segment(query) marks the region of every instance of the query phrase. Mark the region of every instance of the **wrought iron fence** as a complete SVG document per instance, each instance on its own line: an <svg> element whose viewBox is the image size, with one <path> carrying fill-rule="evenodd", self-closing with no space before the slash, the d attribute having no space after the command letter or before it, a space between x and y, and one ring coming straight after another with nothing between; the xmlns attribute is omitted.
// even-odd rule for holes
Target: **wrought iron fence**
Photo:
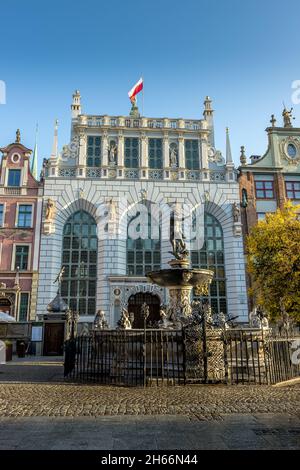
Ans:
<svg viewBox="0 0 300 470"><path fill-rule="evenodd" d="M113 385L131 385L136 386L140 385L167 384L178 384L184 382L184 367L182 331L148 330L102 330L90 336L80 336L72 340L67 341L65 345L65 377L85 382L94 382Z"/></svg>
<svg viewBox="0 0 300 470"><path fill-rule="evenodd" d="M292 358L296 336L278 335L271 331L233 329L227 330L202 328L198 325L197 329L169 330L152 329L142 330L101 330L89 336L80 336L65 343L65 377L78 381L131 386L174 385L190 383L210 383L221 382L231 384L272 384L300 376L300 364L293 363Z"/></svg>
<svg viewBox="0 0 300 470"><path fill-rule="evenodd" d="M293 345L297 339L296 334L292 336L285 334L279 334L271 330L259 330L255 331L239 330L227 330L224 336L224 342L226 351L228 372L228 380L230 383L253 384L273 384L300 376L300 362L293 362Z"/></svg>

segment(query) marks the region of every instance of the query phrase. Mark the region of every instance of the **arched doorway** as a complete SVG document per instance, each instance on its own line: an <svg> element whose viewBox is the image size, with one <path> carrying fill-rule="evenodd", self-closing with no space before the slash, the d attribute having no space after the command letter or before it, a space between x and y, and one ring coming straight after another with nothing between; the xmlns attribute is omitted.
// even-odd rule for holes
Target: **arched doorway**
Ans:
<svg viewBox="0 0 300 470"><path fill-rule="evenodd" d="M1 313L5 313L9 315L13 316L12 305L12 303L10 299L6 297L4 297L0 299L0 311Z"/></svg>
<svg viewBox="0 0 300 470"><path fill-rule="evenodd" d="M144 328L144 320L141 315L141 306L145 303L149 306L150 314L147 320L147 324L153 324L160 320L160 301L159 297L150 293L138 293L131 296L128 301L128 313L134 312L134 317L133 328Z"/></svg>

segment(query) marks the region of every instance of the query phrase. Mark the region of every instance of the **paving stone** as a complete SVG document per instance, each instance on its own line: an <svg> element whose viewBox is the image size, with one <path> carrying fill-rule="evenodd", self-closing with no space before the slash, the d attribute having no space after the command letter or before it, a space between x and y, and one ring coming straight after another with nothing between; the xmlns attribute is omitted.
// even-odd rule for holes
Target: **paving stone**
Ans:
<svg viewBox="0 0 300 470"><path fill-rule="evenodd" d="M296 386L285 389L268 386L219 387L213 388L204 386L184 386L146 389L140 388L117 388L106 386L82 385L59 383L10 383L0 383L0 417L19 417L34 416L63 417L131 415L133 420L138 415L173 415L190 416L193 421L224 419L228 414L234 422L233 416L247 414L255 415L253 419L263 420L263 415L267 417L271 413L276 413L284 407L287 422L291 422L289 416L298 419L300 412L300 388Z"/></svg>
<svg viewBox="0 0 300 470"><path fill-rule="evenodd" d="M169 387L131 388L60 382L54 379L53 368L62 367L58 359L52 361L47 359L41 366L36 359L30 367L25 360L10 366L1 366L0 387L0 448L20 449L25 448L73 448L114 449L118 448L155 449L197 449L210 448L215 449L238 448L300 448L300 386L277 387L267 386L219 386L193 385ZM44 380L38 381L40 375Z"/></svg>

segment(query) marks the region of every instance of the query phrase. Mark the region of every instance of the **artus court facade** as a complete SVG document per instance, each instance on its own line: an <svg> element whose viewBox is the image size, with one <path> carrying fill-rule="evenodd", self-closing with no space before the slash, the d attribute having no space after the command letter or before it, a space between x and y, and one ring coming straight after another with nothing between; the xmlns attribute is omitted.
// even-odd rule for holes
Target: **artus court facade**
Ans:
<svg viewBox="0 0 300 470"><path fill-rule="evenodd" d="M42 225L37 311L39 319L43 319L50 301L54 298L57 288L54 281L62 265L64 269L61 291L63 297L72 309L80 312L80 321L93 322L97 309L103 309L111 326L116 325L123 307L138 314L141 304L146 301L150 306L153 314L157 314L160 304L167 302L166 291L149 283L144 274L152 270L167 267L170 257L171 245L160 229L155 238L133 239L130 235L130 227L134 220L132 209L139 203L148 209L154 206L173 207L188 202L193 208L202 207L205 221L205 244L191 252L190 260L193 266L214 269L215 277L210 289L211 304L215 312L226 312L244 322L248 320L247 300L241 224L239 214L239 187L230 149L229 135L227 139L226 159L215 149L212 101L207 97L204 103L203 120L140 117L137 107L133 105L129 117L82 114L80 93L75 91L72 104L71 142L58 153L56 127L52 155L44 163L44 207ZM117 236L119 227L123 226L123 236Z"/></svg>

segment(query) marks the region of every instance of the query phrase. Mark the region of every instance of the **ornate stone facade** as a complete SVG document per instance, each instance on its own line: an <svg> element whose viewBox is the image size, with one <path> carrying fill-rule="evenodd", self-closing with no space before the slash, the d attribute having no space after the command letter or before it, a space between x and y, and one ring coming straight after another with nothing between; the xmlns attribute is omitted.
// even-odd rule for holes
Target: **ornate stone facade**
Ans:
<svg viewBox="0 0 300 470"><path fill-rule="evenodd" d="M210 98L205 99L203 119L164 119L127 116L87 115L81 113L80 96L78 92L73 96L71 142L73 159L63 158L68 152L51 156L45 166L44 201L51 199L57 208L52 223L56 230L51 233L43 233L41 243L41 259L38 307L39 318L43 316L47 304L53 296L53 279L63 262L62 245L70 242L65 239L70 217L80 211L88 214L95 222L98 237L97 248L97 271L95 311L81 316L79 321L92 322L97 309L104 310L109 326L115 326L120 318L122 309L127 307L128 300L136 295L146 293L156 296L161 304L168 302L167 293L157 286L148 283L144 274L129 272L130 266L126 237L119 236L122 229L127 235L127 219L131 209L138 203L168 207L177 202L182 205L187 203L194 209L202 207L202 213L210 214L219 222L222 232L225 260L227 309L233 317L238 315L240 321L246 322L248 318L242 238L233 228L232 204L239 204L239 190L236 171L231 161L224 160L220 151L215 150L213 120ZM167 267L170 257L171 245L168 238L161 234L158 267ZM78 288L85 289L85 260L81 268L79 263L77 270L83 273L78 282ZM144 256L143 270L154 253L154 247L135 256ZM98 236L106 232L108 237ZM82 189L81 198L78 192ZM76 142L80 144L76 150Z"/></svg>

